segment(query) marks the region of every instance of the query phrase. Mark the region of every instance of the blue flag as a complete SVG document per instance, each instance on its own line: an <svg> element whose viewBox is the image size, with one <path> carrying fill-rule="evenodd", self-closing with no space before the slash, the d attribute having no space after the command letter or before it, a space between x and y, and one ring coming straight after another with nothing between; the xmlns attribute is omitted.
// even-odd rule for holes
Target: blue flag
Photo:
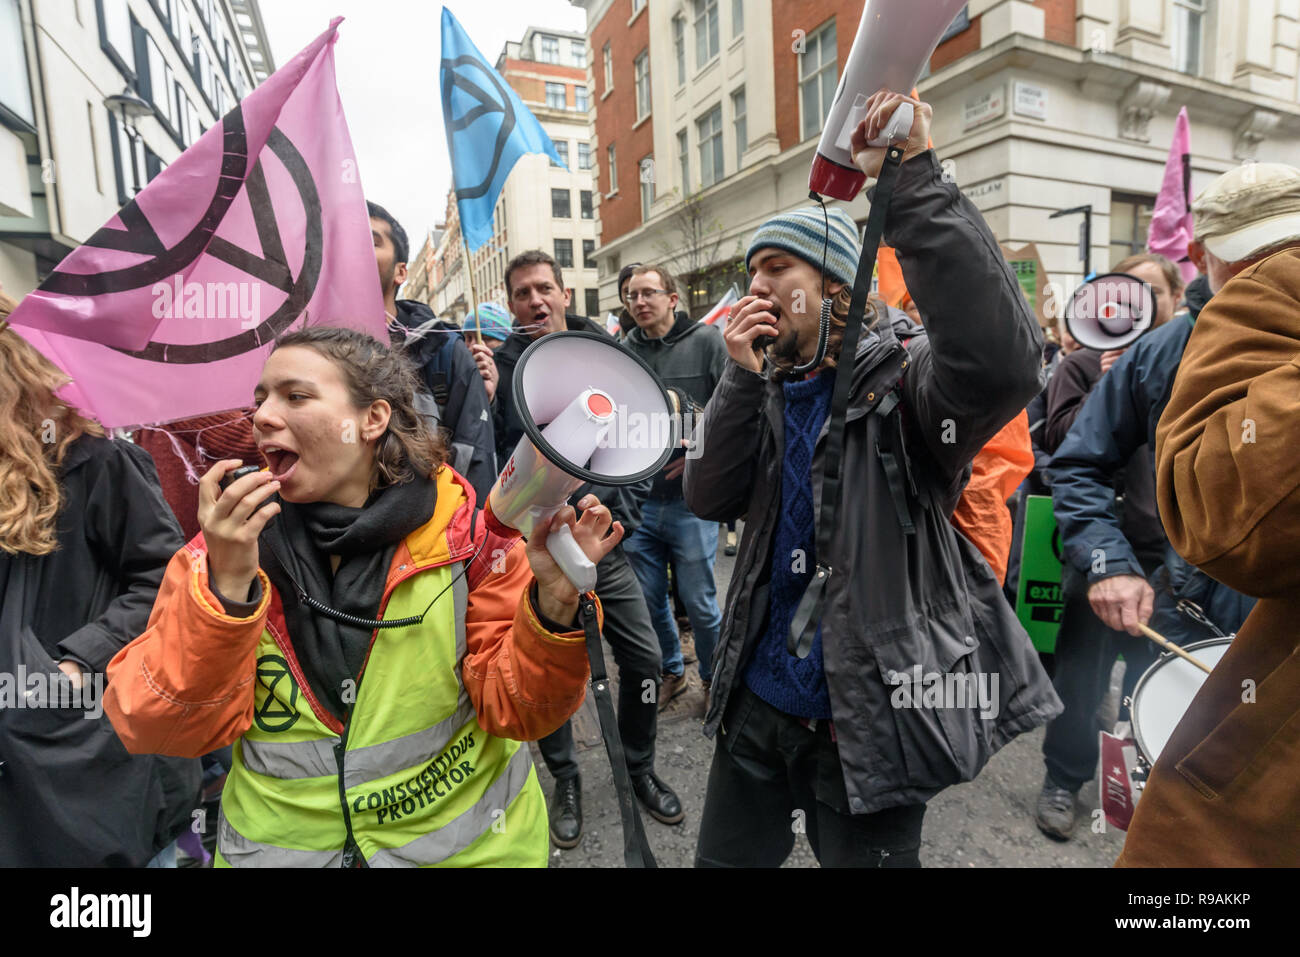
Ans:
<svg viewBox="0 0 1300 957"><path fill-rule="evenodd" d="M507 83L487 62L451 12L444 7L441 20L441 96L448 146L451 157L462 235L469 251L475 251L491 240L494 207L509 173L522 154L544 153L560 164L560 159L548 134Z"/></svg>

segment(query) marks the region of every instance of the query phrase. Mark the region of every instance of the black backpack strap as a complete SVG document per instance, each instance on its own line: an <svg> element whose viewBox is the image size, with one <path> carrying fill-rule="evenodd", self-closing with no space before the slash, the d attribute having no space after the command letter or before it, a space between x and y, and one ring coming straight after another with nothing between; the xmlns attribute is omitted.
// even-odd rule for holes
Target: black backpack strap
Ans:
<svg viewBox="0 0 1300 957"><path fill-rule="evenodd" d="M876 445L876 453L886 473L889 490L900 524L905 535L914 535L916 530L911 514L904 482L905 478L915 497L916 492L902 434L901 414L896 412L900 401L897 391L892 391L871 411L882 418L882 427Z"/></svg>
<svg viewBox="0 0 1300 957"><path fill-rule="evenodd" d="M817 567L794 613L787 642L788 651L802 659L809 655L823 613L827 585L833 570L827 562L836 525L842 488L842 463L846 419L854 366L879 245L882 239L888 206L899 174L903 153L901 145L888 148L869 213L862 252L854 282L851 303L839 354L841 358L831 400L830 423L823 455L822 504L816 536Z"/></svg>

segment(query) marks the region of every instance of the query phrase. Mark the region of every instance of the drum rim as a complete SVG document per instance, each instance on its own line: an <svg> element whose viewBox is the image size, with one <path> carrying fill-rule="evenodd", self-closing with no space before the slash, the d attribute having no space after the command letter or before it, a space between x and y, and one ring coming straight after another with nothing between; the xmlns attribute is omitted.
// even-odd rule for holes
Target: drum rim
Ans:
<svg viewBox="0 0 1300 957"><path fill-rule="evenodd" d="M1140 696L1144 686L1152 675L1171 660L1183 660L1173 652L1164 651L1141 675L1130 697L1129 717L1139 755L1144 759L1149 768L1155 764L1156 758L1151 757L1142 735L1137 717L1137 708ZM1215 637L1204 639L1181 646L1182 650L1190 653L1202 648L1218 645L1230 645L1236 635L1224 637Z"/></svg>

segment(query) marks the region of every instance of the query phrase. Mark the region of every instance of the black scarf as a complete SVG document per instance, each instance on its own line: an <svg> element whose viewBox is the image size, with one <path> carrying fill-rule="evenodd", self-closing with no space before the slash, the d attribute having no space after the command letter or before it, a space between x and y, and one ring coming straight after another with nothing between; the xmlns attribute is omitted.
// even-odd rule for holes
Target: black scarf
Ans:
<svg viewBox="0 0 1300 957"><path fill-rule="evenodd" d="M350 706L342 699L346 680L356 680L367 654L372 628L342 624L303 605L299 599L299 585L311 597L335 609L360 618L373 619L378 615L388 569L401 539L431 520L436 502L436 485L431 479L418 475L415 480L374 492L361 509L327 503L295 504L281 501L282 512L263 531L259 539L261 565L281 596L288 634L309 685L324 707L343 721ZM337 572L331 572L330 555L342 557Z"/></svg>

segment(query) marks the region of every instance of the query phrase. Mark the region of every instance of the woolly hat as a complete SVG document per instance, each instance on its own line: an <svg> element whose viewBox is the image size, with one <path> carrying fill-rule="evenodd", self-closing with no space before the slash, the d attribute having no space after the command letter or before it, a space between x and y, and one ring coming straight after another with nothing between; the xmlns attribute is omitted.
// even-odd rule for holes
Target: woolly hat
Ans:
<svg viewBox="0 0 1300 957"><path fill-rule="evenodd" d="M745 257L746 271L755 253L764 248L777 248L797 256L820 270L825 256L825 274L830 279L851 285L854 280L861 252L858 227L847 213L838 208L828 210L828 216L824 218L821 206L809 206L776 216L766 221L754 234ZM827 239L827 219L829 223L829 243Z"/></svg>
<svg viewBox="0 0 1300 957"><path fill-rule="evenodd" d="M492 338L504 341L509 338L513 331L511 322L507 313L491 304L481 304L477 314L471 312L465 319L463 329L466 334L472 334L481 330L481 335L486 338Z"/></svg>

